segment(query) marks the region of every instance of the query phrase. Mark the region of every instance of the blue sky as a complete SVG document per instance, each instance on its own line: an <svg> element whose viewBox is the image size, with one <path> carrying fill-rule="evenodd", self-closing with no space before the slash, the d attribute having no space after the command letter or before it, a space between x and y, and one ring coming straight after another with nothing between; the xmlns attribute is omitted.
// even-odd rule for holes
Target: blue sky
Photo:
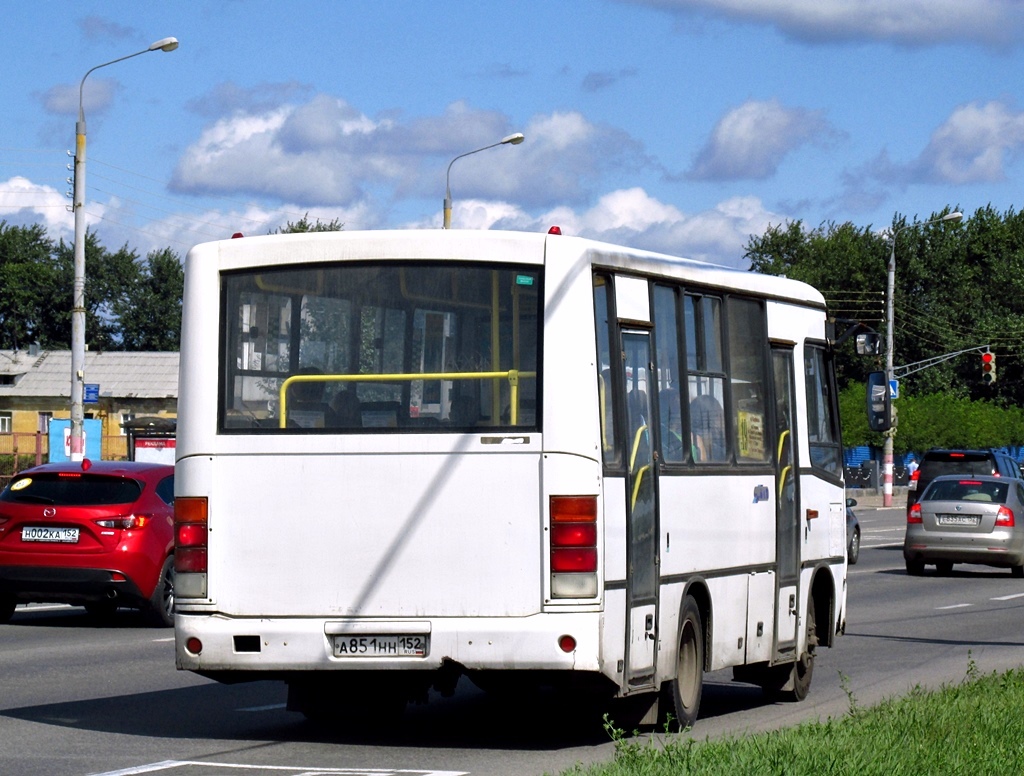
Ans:
<svg viewBox="0 0 1024 776"><path fill-rule="evenodd" d="M1000 0L578 0L334 2L238 0L144 3L115 0L39 1L4 5L4 75L0 82L0 218L10 224L42 223L52 237L72 240L69 173L81 79L89 69L174 35L181 43L176 52L152 52L99 69L86 78L83 101L87 126L87 221L108 248L172 249L183 256L192 244L233 234L264 234L303 216L343 222L347 230L441 226L446 170L454 157L522 131L527 140L465 157L452 165L453 228L545 230L555 223L570 233L742 267L748 236L796 219L810 229L832 220L885 230L896 213L923 220L946 207L1019 209L1024 134L1024 1Z"/></svg>

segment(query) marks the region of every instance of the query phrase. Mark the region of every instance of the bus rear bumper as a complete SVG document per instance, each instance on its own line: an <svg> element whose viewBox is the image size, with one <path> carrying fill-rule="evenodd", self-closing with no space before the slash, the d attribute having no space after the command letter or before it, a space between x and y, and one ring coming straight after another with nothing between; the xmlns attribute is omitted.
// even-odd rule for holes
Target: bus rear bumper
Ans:
<svg viewBox="0 0 1024 776"><path fill-rule="evenodd" d="M219 614L190 614L178 612L175 617L176 666L181 669L210 675L231 672L286 673L295 671L348 670L364 671L397 670L432 671L452 661L469 670L521 670L602 672L600 656L600 613L545 613L519 618L437 618L433 619L333 618L256 618L230 617Z"/></svg>

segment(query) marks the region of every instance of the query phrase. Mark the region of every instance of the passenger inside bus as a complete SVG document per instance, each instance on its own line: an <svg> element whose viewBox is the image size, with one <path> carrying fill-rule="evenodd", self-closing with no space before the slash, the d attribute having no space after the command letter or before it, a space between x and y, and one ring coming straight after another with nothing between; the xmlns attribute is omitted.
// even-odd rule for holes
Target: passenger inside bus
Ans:
<svg viewBox="0 0 1024 776"><path fill-rule="evenodd" d="M695 461L710 462L726 460L726 446L724 412L719 402L709 394L701 394L690 402L690 419Z"/></svg>
<svg viewBox="0 0 1024 776"><path fill-rule="evenodd" d="M303 381L292 384L289 390L287 409L288 413L288 427L322 428L331 424L330 420L333 416L333 411L324 401L325 381ZM298 375L322 375L322 370L316 367L311 366L300 368Z"/></svg>
<svg viewBox="0 0 1024 776"><path fill-rule="evenodd" d="M661 425L661 437L662 453L666 461L673 462L681 462L683 458L684 445L681 413L680 394L676 388L669 388L659 392L659 405Z"/></svg>
<svg viewBox="0 0 1024 776"><path fill-rule="evenodd" d="M343 428L362 428L360 401L354 390L350 389L342 389L336 393L331 403L333 416L331 425Z"/></svg>
<svg viewBox="0 0 1024 776"><path fill-rule="evenodd" d="M449 413L449 421L451 425L461 427L476 425L480 415L479 406L479 401L471 395L458 395L452 398Z"/></svg>

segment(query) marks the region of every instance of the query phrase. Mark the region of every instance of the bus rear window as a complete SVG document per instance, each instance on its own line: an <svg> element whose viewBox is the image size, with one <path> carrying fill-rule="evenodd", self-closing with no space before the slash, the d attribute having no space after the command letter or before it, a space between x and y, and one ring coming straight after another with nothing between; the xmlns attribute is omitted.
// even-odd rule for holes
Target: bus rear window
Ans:
<svg viewBox="0 0 1024 776"><path fill-rule="evenodd" d="M223 362L221 431L243 433L399 433L403 431L466 432L481 429L536 430L539 426L539 342L541 275L539 267L389 262L320 265L234 273L223 276Z"/></svg>

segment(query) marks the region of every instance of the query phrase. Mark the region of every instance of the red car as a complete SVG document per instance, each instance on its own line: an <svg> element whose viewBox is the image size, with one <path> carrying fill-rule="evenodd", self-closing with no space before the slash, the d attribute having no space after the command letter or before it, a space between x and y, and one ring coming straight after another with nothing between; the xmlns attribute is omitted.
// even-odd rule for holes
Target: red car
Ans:
<svg viewBox="0 0 1024 776"><path fill-rule="evenodd" d="M83 605L91 615L105 616L122 606L142 609L153 625L173 625L173 511L174 467L166 464L86 460L81 462L47 464L18 473L0 495L0 623L9 621L18 603L43 602Z"/></svg>

